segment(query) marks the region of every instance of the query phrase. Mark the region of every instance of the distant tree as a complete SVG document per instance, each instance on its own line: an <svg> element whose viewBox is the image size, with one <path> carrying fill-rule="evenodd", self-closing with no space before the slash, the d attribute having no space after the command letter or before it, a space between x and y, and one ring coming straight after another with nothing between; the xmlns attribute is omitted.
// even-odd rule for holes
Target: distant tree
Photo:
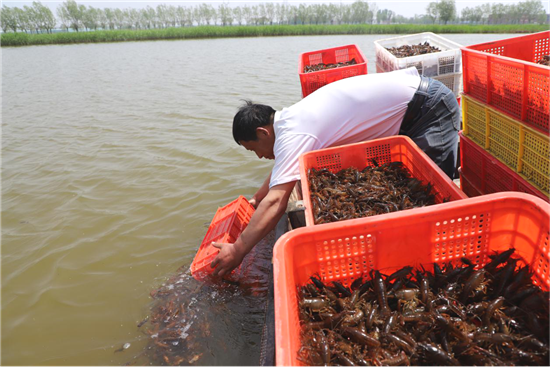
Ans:
<svg viewBox="0 0 550 367"><path fill-rule="evenodd" d="M251 25L253 21L252 10L248 5L244 5L243 9L242 10L242 15L247 25Z"/></svg>
<svg viewBox="0 0 550 367"><path fill-rule="evenodd" d="M370 24L373 24L375 20L377 12L378 12L378 7L376 3L372 3L369 5L369 9L368 20Z"/></svg>
<svg viewBox="0 0 550 367"><path fill-rule="evenodd" d="M335 24L340 24L342 19L341 15L341 11L340 11L342 4L337 5L332 3L330 3L327 10L330 23L330 24L334 24L335 21L337 23Z"/></svg>
<svg viewBox="0 0 550 367"><path fill-rule="evenodd" d="M233 16L233 12L228 3L221 3L218 7L218 12L217 12L222 26L231 25L232 25L234 17Z"/></svg>
<svg viewBox="0 0 550 367"><path fill-rule="evenodd" d="M471 8L467 7L462 10L462 20L474 24L474 23L478 23L480 22L482 18L482 14L480 10L476 10L475 8Z"/></svg>
<svg viewBox="0 0 550 367"><path fill-rule="evenodd" d="M490 3L485 3L476 7L476 11L478 11L481 15L482 23L485 24L489 22L489 18L491 14L491 10L492 8Z"/></svg>
<svg viewBox="0 0 550 367"><path fill-rule="evenodd" d="M57 12L59 17L67 22L67 26L73 29L78 32L82 26L83 17L86 9L85 5L78 5L75 0L66 0L57 8Z"/></svg>
<svg viewBox="0 0 550 367"><path fill-rule="evenodd" d="M439 18L445 25L451 20L455 18L456 14L456 7L455 0L439 0L437 3Z"/></svg>
<svg viewBox="0 0 550 367"><path fill-rule="evenodd" d="M356 24L367 23L368 19L369 6L368 3L361 0L355 0L351 5L351 21Z"/></svg>
<svg viewBox="0 0 550 367"><path fill-rule="evenodd" d="M232 9L232 11L234 20L236 21L239 26L241 26L244 18L242 8L238 6Z"/></svg>
<svg viewBox="0 0 550 367"><path fill-rule="evenodd" d="M31 34L34 30L38 34L40 29L40 24L39 15L35 12L33 8L30 7L25 5L24 7L23 5L23 13L24 11L26 17L25 19L26 23L23 27L28 30Z"/></svg>
<svg viewBox="0 0 550 367"><path fill-rule="evenodd" d="M396 15L393 20L395 22L393 23L401 24L410 23L409 19L401 15Z"/></svg>
<svg viewBox="0 0 550 367"><path fill-rule="evenodd" d="M526 0L517 4L520 13L524 16L527 23L540 22L542 19L545 23L545 14L544 7L541 0Z"/></svg>
<svg viewBox="0 0 550 367"><path fill-rule="evenodd" d="M90 6L84 10L82 19L82 23L86 29L90 30L92 29L97 30L97 29L99 25L99 14L97 9Z"/></svg>
<svg viewBox="0 0 550 367"><path fill-rule="evenodd" d="M17 32L18 26L14 16L13 8L8 7L4 4L1 9L0 16L1 27L4 33L6 33L10 28L13 32Z"/></svg>
<svg viewBox="0 0 550 367"><path fill-rule="evenodd" d="M104 14L106 19L107 25L110 30L115 29L115 17L114 12L113 10L109 8L105 8L104 10Z"/></svg>
<svg viewBox="0 0 550 367"><path fill-rule="evenodd" d="M108 21L105 13L105 9L98 8L97 11L98 15L97 16L98 26L103 30L107 29L108 25Z"/></svg>
<svg viewBox="0 0 550 367"><path fill-rule="evenodd" d="M288 6L284 3L277 3L275 6L275 11L279 24L283 24L287 22L288 22Z"/></svg>
<svg viewBox="0 0 550 367"><path fill-rule="evenodd" d="M123 29L125 26L125 16L124 12L120 9L119 8L115 8L113 11L114 21L116 28L121 29Z"/></svg>
<svg viewBox="0 0 550 367"><path fill-rule="evenodd" d="M270 25L273 25L275 18L276 14L275 9L275 5L272 3L270 2L265 4L265 11L266 21L269 22Z"/></svg>
<svg viewBox="0 0 550 367"><path fill-rule="evenodd" d="M352 10L351 6L343 6L342 9L342 21L344 24L348 24L352 22Z"/></svg>
<svg viewBox="0 0 550 367"><path fill-rule="evenodd" d="M298 8L294 5L289 5L288 10L288 23L296 25L298 21Z"/></svg>
<svg viewBox="0 0 550 367"><path fill-rule="evenodd" d="M179 6L175 7L175 13L177 21L177 25L180 27L184 27L186 22L186 10L184 6L178 5Z"/></svg>
<svg viewBox="0 0 550 367"><path fill-rule="evenodd" d="M432 23L433 24L439 17L439 9L437 5L437 3L432 2L431 4L430 2L426 9L426 15L431 19Z"/></svg>
<svg viewBox="0 0 550 367"><path fill-rule="evenodd" d="M35 28L38 32L38 29L43 32L51 33L51 31L56 27L57 21L51 10L46 6L42 5L39 1L33 1L32 6L29 10L33 15L34 20L35 24Z"/></svg>
<svg viewBox="0 0 550 367"><path fill-rule="evenodd" d="M258 23L261 25L265 25L265 24L267 20L267 16L265 3L260 3L257 5L258 13Z"/></svg>
<svg viewBox="0 0 550 367"><path fill-rule="evenodd" d="M301 24L305 24L307 20L308 15L308 11L307 6L303 4L299 4L297 10L296 16L299 23Z"/></svg>
<svg viewBox="0 0 550 367"><path fill-rule="evenodd" d="M384 9L382 10L378 10L377 15L377 21L384 24L391 24L394 16L395 15L393 11L392 10Z"/></svg>
<svg viewBox="0 0 550 367"><path fill-rule="evenodd" d="M15 18L18 25L18 28L27 33L32 31L33 27L29 18L29 15L33 16L23 9L21 9L16 7L13 9Z"/></svg>
<svg viewBox="0 0 550 367"><path fill-rule="evenodd" d="M208 4L204 4L205 6L205 20L207 25L211 25L210 24L212 21L215 25L216 23L217 13L215 8L212 5Z"/></svg>
<svg viewBox="0 0 550 367"><path fill-rule="evenodd" d="M254 25L258 25L260 20L259 9L257 5L253 5L250 9L251 13L251 18Z"/></svg>

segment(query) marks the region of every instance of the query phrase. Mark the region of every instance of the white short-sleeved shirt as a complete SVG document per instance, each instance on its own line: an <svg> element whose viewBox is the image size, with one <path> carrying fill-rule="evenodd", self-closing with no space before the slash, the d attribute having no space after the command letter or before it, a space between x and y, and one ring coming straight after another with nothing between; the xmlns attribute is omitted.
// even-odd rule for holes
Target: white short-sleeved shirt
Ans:
<svg viewBox="0 0 550 367"><path fill-rule="evenodd" d="M310 151L391 136L398 134L408 104L419 86L420 78L416 68L411 68L387 73L362 75L340 80L324 86L292 106L275 112L274 121L275 142L274 147L275 164L273 168L269 187L298 180L300 179L299 170L299 158L301 154Z"/></svg>

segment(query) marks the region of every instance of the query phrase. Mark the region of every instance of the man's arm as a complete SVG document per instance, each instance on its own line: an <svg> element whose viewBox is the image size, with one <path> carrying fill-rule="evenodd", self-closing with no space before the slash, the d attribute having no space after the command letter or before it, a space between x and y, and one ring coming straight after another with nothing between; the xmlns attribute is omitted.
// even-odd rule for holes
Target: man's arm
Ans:
<svg viewBox="0 0 550 367"><path fill-rule="evenodd" d="M271 178L271 173L270 173L267 178L262 185L258 190L251 200L249 200L250 204L254 206L254 208L258 208L258 206L268 193L269 191L269 185Z"/></svg>
<svg viewBox="0 0 550 367"><path fill-rule="evenodd" d="M284 213L286 209L289 197L295 185L295 181L278 185L271 188L254 213L247 227L233 244L228 244L214 243L215 247L220 248L220 252L212 262L210 267L215 267L214 276L222 276L228 274L241 263L245 255L262 239L274 228Z"/></svg>

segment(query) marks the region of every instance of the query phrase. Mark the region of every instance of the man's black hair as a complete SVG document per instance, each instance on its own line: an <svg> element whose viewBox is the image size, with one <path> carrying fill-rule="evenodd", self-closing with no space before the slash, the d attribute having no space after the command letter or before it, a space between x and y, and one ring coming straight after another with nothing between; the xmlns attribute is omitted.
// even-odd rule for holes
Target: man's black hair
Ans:
<svg viewBox="0 0 550 367"><path fill-rule="evenodd" d="M233 120L233 136L236 142L240 145L239 141L256 141L257 139L256 128L268 125L272 122L271 118L275 111L272 107L265 105L252 103L250 100L245 100L243 105L239 109Z"/></svg>

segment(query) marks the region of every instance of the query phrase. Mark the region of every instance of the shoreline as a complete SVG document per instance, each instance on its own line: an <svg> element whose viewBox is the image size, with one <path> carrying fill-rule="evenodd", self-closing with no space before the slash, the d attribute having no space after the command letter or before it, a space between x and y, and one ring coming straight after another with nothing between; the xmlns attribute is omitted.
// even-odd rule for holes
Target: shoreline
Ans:
<svg viewBox="0 0 550 367"><path fill-rule="evenodd" d="M500 33L534 33L548 30L547 24L536 25L532 24L510 25L429 25L407 24L385 25L350 25L278 25L256 26L205 26L140 30L104 30L80 32L64 32L49 34L7 33L0 34L0 47L14 47L40 45L123 42L142 41L224 38L267 37L296 36L384 34L390 35L411 34L425 32L432 32L437 34Z"/></svg>

